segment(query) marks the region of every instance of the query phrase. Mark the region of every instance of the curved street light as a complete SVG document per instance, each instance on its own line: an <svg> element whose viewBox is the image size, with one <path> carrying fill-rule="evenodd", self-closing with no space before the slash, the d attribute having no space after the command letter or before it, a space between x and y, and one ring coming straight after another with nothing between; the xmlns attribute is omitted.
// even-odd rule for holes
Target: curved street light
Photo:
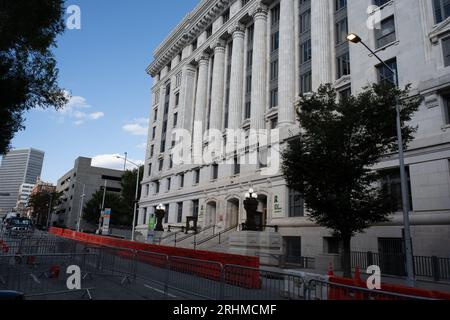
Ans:
<svg viewBox="0 0 450 320"><path fill-rule="evenodd" d="M406 256L406 266L409 285L413 287L415 286L415 280L413 260L412 245L410 226L409 213L410 208L409 208L408 185L405 164L402 132L400 112L400 102L397 97L396 106L397 140L399 151L400 172L401 182L402 202L403 212L404 236ZM383 66L393 74L394 82L398 85L397 71L395 71L384 61L355 33L350 33L347 37L348 41L356 44L360 43L376 58L380 61Z"/></svg>

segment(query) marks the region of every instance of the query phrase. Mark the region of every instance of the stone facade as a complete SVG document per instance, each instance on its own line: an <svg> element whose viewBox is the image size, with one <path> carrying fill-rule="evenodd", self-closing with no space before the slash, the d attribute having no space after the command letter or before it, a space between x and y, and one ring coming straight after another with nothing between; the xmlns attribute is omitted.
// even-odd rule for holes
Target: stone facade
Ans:
<svg viewBox="0 0 450 320"><path fill-rule="evenodd" d="M450 257L448 246L450 238L450 130L449 107L450 73L446 40L450 32L450 19L444 16L438 19L432 0L404 0L382 1L383 6L374 11L372 0L332 1L324 0L281 0L277 1L243 0L204 0L190 12L154 53L154 61L146 70L153 78L153 100L148 146L138 222L138 230L145 235L149 219L158 203L168 205L167 225L184 225L186 217L198 215L200 227L206 228L212 225L225 229L245 222L246 216L243 206L244 194L250 187L258 191L260 204L267 225L277 225L283 238L283 251L290 255L314 256L332 253L332 239L329 231L314 225L309 219L298 196L290 191L280 172L266 176L258 164L243 164L238 171L229 155L222 156L228 162L217 167L213 163L171 163L172 129L185 129L194 134L192 149L199 146L200 153L208 146L201 135L209 128L220 129L225 136L227 129L278 129L282 149L286 140L295 135L299 130L295 120L295 106L298 95L318 88L321 83L332 83L342 95L359 92L364 86L379 80L379 62L360 45L348 44L344 39L348 32L356 33L386 61L395 62L400 86L412 83L413 94L421 94L426 98L411 123L418 126L418 131L406 154L406 162L409 168L412 198L411 222L415 255L434 255ZM388 224L373 227L353 240L354 251L381 251L380 242L402 239L402 216L399 211ZM389 182L394 190L398 186L398 157L394 153L380 162L377 169L393 169ZM244 152L253 152L256 147L250 145ZM381 33L373 26L385 28ZM195 122L201 122L201 126L194 127Z"/></svg>

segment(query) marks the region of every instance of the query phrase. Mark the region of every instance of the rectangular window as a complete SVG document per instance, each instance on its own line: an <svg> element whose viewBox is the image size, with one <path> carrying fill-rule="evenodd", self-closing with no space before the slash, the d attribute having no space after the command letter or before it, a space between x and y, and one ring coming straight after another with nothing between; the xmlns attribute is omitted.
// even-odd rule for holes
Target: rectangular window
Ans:
<svg viewBox="0 0 450 320"><path fill-rule="evenodd" d="M180 98L180 94L178 93L176 93L175 96L175 107L178 107L179 105Z"/></svg>
<svg viewBox="0 0 450 320"><path fill-rule="evenodd" d="M301 247L301 237L284 237L286 248L286 261L287 263L298 264L302 264Z"/></svg>
<svg viewBox="0 0 450 320"><path fill-rule="evenodd" d="M152 139L153 141L156 137L156 127L153 127L152 132Z"/></svg>
<svg viewBox="0 0 450 320"><path fill-rule="evenodd" d="M276 129L278 126L278 117L274 117L276 118L272 118L270 121L270 128L272 129Z"/></svg>
<svg viewBox="0 0 450 320"><path fill-rule="evenodd" d="M389 196L390 206L392 212L397 212L401 211L403 207L401 187L400 171L399 167L394 169L384 170L380 172L383 177L381 182L383 190ZM408 183L409 197L410 210L413 210L411 187L410 180L409 167L407 166L406 171Z"/></svg>
<svg viewBox="0 0 450 320"><path fill-rule="evenodd" d="M148 167L148 176L151 176L152 172L152 164L149 164Z"/></svg>
<svg viewBox="0 0 450 320"><path fill-rule="evenodd" d="M443 98L445 114L445 122L446 124L450 124L450 95L444 95Z"/></svg>
<svg viewBox="0 0 450 320"><path fill-rule="evenodd" d="M178 113L176 113L174 114L173 123L173 127L176 128L178 123Z"/></svg>
<svg viewBox="0 0 450 320"><path fill-rule="evenodd" d="M212 180L217 180L218 178L219 169L219 165L218 164L214 164L212 167Z"/></svg>
<svg viewBox="0 0 450 320"><path fill-rule="evenodd" d="M391 16L381 22L381 29L376 29L375 33L376 43L376 48L380 48L385 46L395 41L396 40L395 21L394 16Z"/></svg>
<svg viewBox="0 0 450 320"><path fill-rule="evenodd" d="M447 38L442 40L443 53L444 59L444 65L445 67L450 66L450 37ZM449 1L450 3L450 0Z"/></svg>
<svg viewBox="0 0 450 320"><path fill-rule="evenodd" d="M238 156L235 156L234 161L233 170L233 174L235 175L239 175L241 171L241 169Z"/></svg>
<svg viewBox="0 0 450 320"><path fill-rule="evenodd" d="M311 44L311 40L309 39L302 43L300 48L301 56L301 63L304 63L310 61L312 57Z"/></svg>
<svg viewBox="0 0 450 320"><path fill-rule="evenodd" d="M193 207L192 216L194 217L198 217L199 215L199 200L194 200L192 201Z"/></svg>
<svg viewBox="0 0 450 320"><path fill-rule="evenodd" d="M162 171L163 169L164 161L162 158L159 162L159 171Z"/></svg>
<svg viewBox="0 0 450 320"><path fill-rule="evenodd" d="M338 11L346 7L347 5L347 0L335 0L335 10Z"/></svg>
<svg viewBox="0 0 450 320"><path fill-rule="evenodd" d="M268 150L267 148L259 149L258 147L258 165L260 169L265 168L267 168L268 164Z"/></svg>
<svg viewBox="0 0 450 320"><path fill-rule="evenodd" d="M311 11L309 10L301 14L300 19L300 33L304 33L310 30L311 26Z"/></svg>
<svg viewBox="0 0 450 320"><path fill-rule="evenodd" d="M154 119L153 119L155 123L157 121L158 113L158 108L155 108L154 111Z"/></svg>
<svg viewBox="0 0 450 320"><path fill-rule="evenodd" d="M247 67L249 70L252 66L253 62L253 50L249 50L247 53Z"/></svg>
<svg viewBox="0 0 450 320"><path fill-rule="evenodd" d="M273 108L278 106L278 88L274 88L276 89L272 89L270 95L270 107Z"/></svg>
<svg viewBox="0 0 450 320"><path fill-rule="evenodd" d="M184 174L180 174L179 177L180 180L179 181L180 188L184 188L184 182L185 176Z"/></svg>
<svg viewBox="0 0 450 320"><path fill-rule="evenodd" d="M349 54L348 52L338 57L337 58L337 79L338 79L346 75L350 75L350 59Z"/></svg>
<svg viewBox="0 0 450 320"><path fill-rule="evenodd" d="M170 209L169 205L165 205L165 214L164 223L167 224L168 224L169 220L169 216L170 212L169 209Z"/></svg>
<svg viewBox="0 0 450 320"><path fill-rule="evenodd" d="M245 103L245 120L250 119L251 115L251 103L250 101Z"/></svg>
<svg viewBox="0 0 450 320"><path fill-rule="evenodd" d="M183 202L179 202L178 204L177 202L177 223L181 223L182 222L183 214Z"/></svg>
<svg viewBox="0 0 450 320"><path fill-rule="evenodd" d="M173 157L174 156L170 155L169 160L169 169L172 169L173 167Z"/></svg>
<svg viewBox="0 0 450 320"><path fill-rule="evenodd" d="M171 178L167 178L167 191L170 191L171 189Z"/></svg>
<svg viewBox="0 0 450 320"><path fill-rule="evenodd" d="M252 77L250 74L248 77L247 75L246 82L246 94L250 94L252 89Z"/></svg>
<svg viewBox="0 0 450 320"><path fill-rule="evenodd" d="M380 84L383 83L389 83L394 85L398 85L398 72L396 58L386 61L386 63L390 69L389 69L383 64L378 65L376 68L377 68L378 76L378 81Z"/></svg>
<svg viewBox="0 0 450 320"><path fill-rule="evenodd" d="M195 39L192 44L192 51L195 51L197 48L198 44L198 40L196 39Z"/></svg>
<svg viewBox="0 0 450 320"><path fill-rule="evenodd" d="M312 91L312 74L311 72L307 72L307 73L301 75L300 82L301 95Z"/></svg>
<svg viewBox="0 0 450 320"><path fill-rule="evenodd" d="M279 30L271 35L271 52L278 50L279 46Z"/></svg>
<svg viewBox="0 0 450 320"><path fill-rule="evenodd" d="M348 28L348 23L347 18L344 18L336 23L336 44L339 45L339 44L347 42Z"/></svg>
<svg viewBox="0 0 450 320"><path fill-rule="evenodd" d="M338 238L332 237L325 237L324 240L324 253L327 254L339 254L340 252L340 241Z"/></svg>
<svg viewBox="0 0 450 320"><path fill-rule="evenodd" d="M152 145L150 149L150 157L151 159L154 155L154 145Z"/></svg>
<svg viewBox="0 0 450 320"><path fill-rule="evenodd" d="M278 78L279 67L278 66L278 59L272 61L270 65L270 80L273 81L277 80Z"/></svg>
<svg viewBox="0 0 450 320"><path fill-rule="evenodd" d="M436 24L441 22L448 18L450 15L450 0L433 0L434 8L434 12Z"/></svg>
<svg viewBox="0 0 450 320"><path fill-rule="evenodd" d="M279 24L280 18L280 5L278 5L272 9L271 12L271 22L272 26L275 25Z"/></svg>
<svg viewBox="0 0 450 320"><path fill-rule="evenodd" d="M200 169L196 169L195 171L194 169L194 184L199 184L200 180Z"/></svg>
<svg viewBox="0 0 450 320"><path fill-rule="evenodd" d="M291 189L290 191L289 189L289 217L303 217L304 215L304 200L302 196L299 192L296 191Z"/></svg>
<svg viewBox="0 0 450 320"><path fill-rule="evenodd" d="M155 195L156 193L157 195L160 191L160 183L159 181L155 181L154 184Z"/></svg>

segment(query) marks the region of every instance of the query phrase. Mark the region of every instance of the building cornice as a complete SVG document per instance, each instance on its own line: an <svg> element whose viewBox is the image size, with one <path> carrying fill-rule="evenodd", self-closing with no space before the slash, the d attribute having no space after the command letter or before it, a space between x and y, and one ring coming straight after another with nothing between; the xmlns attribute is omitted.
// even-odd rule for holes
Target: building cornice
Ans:
<svg viewBox="0 0 450 320"><path fill-rule="evenodd" d="M168 62L189 43L195 39L212 23L220 16L227 7L237 0L203 0L198 6L183 19L181 23L177 26L154 52L154 60L147 69L147 73L154 76L160 72Z"/></svg>

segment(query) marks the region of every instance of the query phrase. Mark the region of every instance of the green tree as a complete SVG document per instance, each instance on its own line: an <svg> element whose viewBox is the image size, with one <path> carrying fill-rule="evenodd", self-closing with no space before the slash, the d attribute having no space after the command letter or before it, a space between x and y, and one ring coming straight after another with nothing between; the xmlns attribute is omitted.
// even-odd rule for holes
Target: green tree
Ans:
<svg viewBox="0 0 450 320"><path fill-rule="evenodd" d="M0 98L1 102L0 109L0 154L4 154L9 150L11 140L17 132L24 129L24 112L37 107L45 108L52 107L61 108L67 103L67 95L63 90L59 88L57 83L58 73L54 56L50 49L56 46L56 37L64 31L64 0L41 0L37 1L21 0L0 0Z"/></svg>
<svg viewBox="0 0 450 320"><path fill-rule="evenodd" d="M373 166L386 154L396 152L398 148L396 141L396 97L401 100L401 115L403 136L405 144L411 140L416 129L406 124L417 110L421 101L420 97L409 98L409 86L403 89L385 85L372 85L356 96L352 96L346 99L337 99L336 91L329 84L319 87L318 92L307 97L303 96L300 103L301 109L297 111L301 129L300 135L289 143L283 154L283 172L289 186L303 194L311 219L319 225L329 229L342 241L342 260L345 277L351 277L351 264L350 245L352 237L377 223L387 221L391 210L388 196L381 187L379 173L373 170Z"/></svg>
<svg viewBox="0 0 450 320"><path fill-rule="evenodd" d="M29 198L28 203L28 207L32 208L32 219L39 225L44 225L48 223L48 218L49 206L51 206L50 212L55 211L58 206L60 200L62 196L62 193L54 192L43 191L38 193L32 194Z"/></svg>
<svg viewBox="0 0 450 320"><path fill-rule="evenodd" d="M112 208L111 224L118 225L131 225L131 219L129 213L125 209L123 204L123 200L119 193L107 192L105 198L105 208ZM102 209L103 195L104 194L101 189L93 194L91 199L86 203L83 209L83 219L90 223L97 225L99 222L100 214Z"/></svg>
<svg viewBox="0 0 450 320"><path fill-rule="evenodd" d="M131 227L134 208L134 203L136 199L136 189L137 169L132 170L126 170L122 176L122 180L121 184L122 190L121 194L123 202L123 205L129 216L131 217L129 224ZM140 170L139 179L139 183L138 200L141 194L141 182L143 178L144 170L144 166L141 166L139 170Z"/></svg>

